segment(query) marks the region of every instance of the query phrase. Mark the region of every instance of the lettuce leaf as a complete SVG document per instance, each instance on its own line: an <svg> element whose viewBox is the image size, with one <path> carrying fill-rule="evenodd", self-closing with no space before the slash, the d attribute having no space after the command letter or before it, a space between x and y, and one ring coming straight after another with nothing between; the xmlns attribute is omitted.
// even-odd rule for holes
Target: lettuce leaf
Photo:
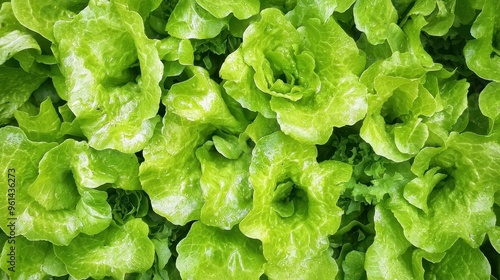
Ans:
<svg viewBox="0 0 500 280"><path fill-rule="evenodd" d="M183 279L213 279L242 277L245 279L259 279L264 272L263 265L266 262L259 248L258 241L246 238L237 228L227 231L207 226L200 222L195 222L192 226L187 236L177 245L177 249L179 256L176 263ZM200 271L200 267L205 268Z"/></svg>
<svg viewBox="0 0 500 280"><path fill-rule="evenodd" d="M148 237L148 225L139 219L134 219L126 223L122 226L111 224L107 229L96 235L80 235L73 240L68 246L55 246L54 251L57 257L65 264L66 268L70 274L77 278L86 278L90 277L99 279L107 276L111 276L116 279L123 279L126 273L146 271L152 265L154 258L154 245Z"/></svg>
<svg viewBox="0 0 500 280"><path fill-rule="evenodd" d="M68 274L68 273L64 264L55 254L51 243L46 241L30 241L22 236L15 237L15 243L10 243L6 242L3 247L2 254L0 258L2 269L7 272L9 279L20 280L34 278L43 279L52 276L63 276ZM15 261L11 264L15 263L16 271L14 272L8 269L11 265L10 261L11 261L9 254L11 250L11 246L15 248Z"/></svg>
<svg viewBox="0 0 500 280"><path fill-rule="evenodd" d="M497 1L489 0L485 0L481 12L476 18L470 31L475 40L468 41L464 49L464 56L468 67L481 78L497 82L500 82L500 73L498 70L498 66L500 62L500 58L498 54L498 48L496 38L499 26L498 25L499 20L497 12L499 11L500 7L499 3Z"/></svg>
<svg viewBox="0 0 500 280"><path fill-rule="evenodd" d="M2 28L0 32L0 65L5 63L9 59L15 55L25 50L32 50L39 54L42 52L38 43L29 31L19 23L13 12L11 2L5 2L7 3L2 3L0 11L0 24Z"/></svg>

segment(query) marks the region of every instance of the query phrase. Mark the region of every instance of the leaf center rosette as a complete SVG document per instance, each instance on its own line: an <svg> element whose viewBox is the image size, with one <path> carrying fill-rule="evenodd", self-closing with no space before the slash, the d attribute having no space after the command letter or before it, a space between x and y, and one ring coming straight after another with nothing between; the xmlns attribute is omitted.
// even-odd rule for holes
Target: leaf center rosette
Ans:
<svg viewBox="0 0 500 280"><path fill-rule="evenodd" d="M297 45L291 45L290 48L285 48L279 47L269 50L265 50L264 55L265 59L258 60L254 63L250 62L256 72L254 78L255 83L258 89L272 96L284 98L294 101L313 95L320 91L321 83L318 76L314 71L315 63L312 53L304 51L299 53ZM252 62L253 55L247 59Z"/></svg>

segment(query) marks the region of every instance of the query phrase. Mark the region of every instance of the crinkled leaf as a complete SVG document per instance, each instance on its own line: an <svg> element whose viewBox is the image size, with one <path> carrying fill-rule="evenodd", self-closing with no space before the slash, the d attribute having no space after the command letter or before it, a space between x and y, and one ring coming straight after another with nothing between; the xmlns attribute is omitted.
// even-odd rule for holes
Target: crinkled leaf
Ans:
<svg viewBox="0 0 500 280"><path fill-rule="evenodd" d="M0 89L0 125L4 125L8 123L13 116L15 111L27 102L32 93L48 78L45 76L27 73L21 69L2 66L0 66L0 81L2 81L2 86Z"/></svg>
<svg viewBox="0 0 500 280"><path fill-rule="evenodd" d="M173 114L166 114L162 127L158 126L150 143L143 151L145 160L140 167L140 179L144 190L150 198L152 207L156 213L165 217L173 223L183 225L192 220L198 219L203 202L202 194L199 181L201 176L201 167L195 156L195 150L205 142L213 130L205 125L197 126Z"/></svg>
<svg viewBox="0 0 500 280"><path fill-rule="evenodd" d="M251 209L252 195L252 189L249 183L248 176L251 154L246 153L234 159L230 159L226 158L214 150L214 144L208 142L196 151L196 157L200 161L202 174L200 181L202 191L205 202L201 210L200 218L203 223L210 226L214 226L228 230L241 221Z"/></svg>
<svg viewBox="0 0 500 280"><path fill-rule="evenodd" d="M487 85L483 90L479 96L479 107L483 115L487 116L489 119L489 131L493 132L497 131L500 132L500 96L498 92L500 91L500 83L492 82Z"/></svg>
<svg viewBox="0 0 500 280"><path fill-rule="evenodd" d="M50 98L42 102L40 106L40 110L38 114L34 116L30 116L28 113L20 111L13 112L19 126L25 133L30 140L41 142L55 142L60 139L61 135L60 136L61 121L50 99Z"/></svg>
<svg viewBox="0 0 500 280"><path fill-rule="evenodd" d="M421 209L426 213L428 212L427 202L430 194L435 186L442 180L448 176L446 174L438 173L439 168L434 168L425 172L425 173L422 177L418 177L409 182L405 187L403 194L406 200L415 206Z"/></svg>
<svg viewBox="0 0 500 280"><path fill-rule="evenodd" d="M149 208L148 198L143 192L139 191L130 191L119 189L108 190L108 198L107 200L110 205L112 209L113 220L118 224L123 224L135 218L141 218L147 215Z"/></svg>
<svg viewBox="0 0 500 280"><path fill-rule="evenodd" d="M478 248L472 248L465 242L459 239L446 253L444 257L440 262L433 265L426 273L426 279L442 279L446 278L451 279L489 279L491 274L491 268L488 260Z"/></svg>
<svg viewBox="0 0 500 280"><path fill-rule="evenodd" d="M60 20L69 20L76 16L76 14L87 6L88 0L65 0L61 1L57 0L44 1L26 0L15 0L10 2L12 2L12 6L17 19L25 26L34 31L40 34L51 41L54 41L53 27L55 23Z"/></svg>
<svg viewBox="0 0 500 280"><path fill-rule="evenodd" d="M255 71L248 65L245 62L242 49L239 47L236 51L228 55L220 70L220 75L225 81L223 85L228 94L237 101L245 108L258 112L267 118L275 118L276 113L272 111L269 102L271 97L258 89L254 81Z"/></svg>
<svg viewBox="0 0 500 280"><path fill-rule="evenodd" d="M303 279L307 280L324 279L333 279L337 275L338 269L337 265L331 255L331 251L327 250L318 255L304 260L291 267L284 265L269 262L265 264L265 273L272 279Z"/></svg>
<svg viewBox="0 0 500 280"><path fill-rule="evenodd" d="M254 15L259 13L260 9L260 1L256 0L216 1L200 0L196 0L196 3L216 17L219 18L224 18L231 14L233 14L236 18L241 19L245 19L249 18Z"/></svg>
<svg viewBox="0 0 500 280"><path fill-rule="evenodd" d="M408 13L407 16L411 16L418 15L425 16L426 25L424 26L423 30L429 34L435 36L442 36L446 34L452 26L455 20L456 10L456 0L443 0L439 1L431 0L423 0L419 1L415 1L415 4ZM462 12L468 8L463 3L457 10Z"/></svg>
<svg viewBox="0 0 500 280"><path fill-rule="evenodd" d="M211 80L207 71L200 67L188 67L187 71L190 77L188 80L174 84L170 89L168 94L165 99L165 104L169 111L194 123L203 124L210 124L214 126L222 127L223 126L232 131L242 130L244 125L234 117L226 104L222 96L222 92L220 86L212 80Z"/></svg>
<svg viewBox="0 0 500 280"><path fill-rule="evenodd" d="M374 219L375 223L376 236L373 245L368 248L365 257L365 268L369 279L424 279L422 261L424 258L433 263L440 261L443 257L445 253L429 253L414 247L408 241L405 236L402 228L391 212L383 204L376 206Z"/></svg>
<svg viewBox="0 0 500 280"><path fill-rule="evenodd" d="M353 0L298 0L296 5L293 10L287 13L287 18L291 21L294 26L298 27L312 18L316 18L320 19L322 23L325 23L332 15L334 11L343 12L349 8L354 2Z"/></svg>
<svg viewBox="0 0 500 280"><path fill-rule="evenodd" d="M247 142L249 140L253 141L254 145L258 140L264 136L271 134L279 130L279 126L275 119L269 119L264 117L260 114L258 114L251 124L249 124L245 130L240 136L240 141L244 140L243 141Z"/></svg>
<svg viewBox="0 0 500 280"><path fill-rule="evenodd" d="M351 208L355 205L359 206L359 201L373 205L380 203L397 189L407 184L414 176L410 169L409 162L397 163L380 156L375 153L370 145L361 139L359 135L355 134L346 136L342 136L330 143L336 149L331 159L349 163L353 168L353 173L351 179L344 186L343 195L349 197L353 202ZM348 212L353 210L347 210Z"/></svg>
<svg viewBox="0 0 500 280"><path fill-rule="evenodd" d="M33 199L28 195L27 190L29 186L36 178L38 174L38 164L45 153L56 146L56 143L30 142L20 128L7 126L0 129L0 144L1 148L0 159L1 176L2 182L8 182L9 177L8 174L13 174L15 178L11 175L11 179L15 180L15 195L17 211L11 212L8 211L8 193L13 193L8 191L9 185L6 183L0 185L0 192L6 195L2 195L2 203L0 203L0 216L5 222L9 216L18 216L28 205ZM6 223L1 223L0 226L4 232L10 232ZM22 224L22 220L17 220L18 226ZM14 169L14 171L9 172L9 169Z"/></svg>
<svg viewBox="0 0 500 280"><path fill-rule="evenodd" d="M498 82L500 82L500 66L499 47L497 44L497 40L500 18L499 14L500 8L500 2L493 0L485 0L481 12L477 17L474 22L471 29L471 35L476 39L467 41L467 43L464 49L464 56L468 67L481 78Z"/></svg>
<svg viewBox="0 0 500 280"><path fill-rule="evenodd" d="M1 268L9 275L9 279L15 280L32 279L48 279L49 276L63 276L67 274L64 264L55 256L52 244L45 241L30 241L22 236L17 236L15 239L15 243L4 243L2 254L0 258L1 264ZM14 267L16 272L12 272L8 267ZM15 256L11 259L11 252L15 252ZM15 248L16 251L11 251L11 247Z"/></svg>
<svg viewBox="0 0 500 280"><path fill-rule="evenodd" d="M217 36L227 24L227 20L218 18L200 6L196 0L179 0L168 20L166 27L166 31L171 35L181 39L202 39L213 38Z"/></svg>
<svg viewBox="0 0 500 280"><path fill-rule="evenodd" d="M468 84L465 80L456 80L454 74L440 68L439 64L425 69L416 56L412 54L395 52L390 58L374 63L363 73L361 80L368 88L376 94L368 96L368 114L363 123L360 134L362 138L370 144L376 153L397 162L405 161L413 157L427 144L443 145L465 109Z"/></svg>
<svg viewBox="0 0 500 280"><path fill-rule="evenodd" d="M76 238L67 246L55 246L54 250L56 254L66 266L70 275L76 278L86 278L90 277L99 279L107 276L111 276L116 279L123 279L126 273L137 272L144 272L153 264L154 256L154 245L148 237L148 226L141 219L134 219L121 226L112 224L102 232L96 235L80 235Z"/></svg>
<svg viewBox="0 0 500 280"><path fill-rule="evenodd" d="M0 65L21 51L31 49L39 53L41 52L40 47L37 42L32 36L18 21L14 15L10 1L1 5L0 14Z"/></svg>
<svg viewBox="0 0 500 280"><path fill-rule="evenodd" d="M263 265L266 262L260 250L258 241L247 238L237 228L227 231L207 226L200 222L196 222L192 226L188 234L177 246L177 250L179 254L176 264L180 272L183 279L233 279L239 277L246 279L259 279L264 272Z"/></svg>
<svg viewBox="0 0 500 280"><path fill-rule="evenodd" d="M358 0L354 5L354 18L357 29L365 33L369 42L376 45L384 42L387 38L387 27L392 23L396 23L398 16L397 12L390 0L379 0L375 1L365 0Z"/></svg>
<svg viewBox="0 0 500 280"><path fill-rule="evenodd" d="M429 83L435 83L438 89L438 92L435 99L439 110L430 117L425 119L425 122L429 129L431 134L428 141L441 144L445 141L448 136L449 132L455 129L455 126L459 120L460 116L463 114L467 107L467 99L469 84L464 80L455 80L453 77L439 81L438 77L427 77ZM433 140L435 134L438 138Z"/></svg>

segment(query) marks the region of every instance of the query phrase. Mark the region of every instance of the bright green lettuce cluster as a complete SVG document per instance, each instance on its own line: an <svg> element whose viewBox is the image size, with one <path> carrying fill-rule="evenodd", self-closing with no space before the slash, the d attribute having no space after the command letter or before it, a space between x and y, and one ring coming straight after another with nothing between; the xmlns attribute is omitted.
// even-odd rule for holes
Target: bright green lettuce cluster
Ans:
<svg viewBox="0 0 500 280"><path fill-rule="evenodd" d="M493 0L217 0L3 0L0 11L0 274L3 279L195 279L349 279L500 279L500 2Z"/></svg>

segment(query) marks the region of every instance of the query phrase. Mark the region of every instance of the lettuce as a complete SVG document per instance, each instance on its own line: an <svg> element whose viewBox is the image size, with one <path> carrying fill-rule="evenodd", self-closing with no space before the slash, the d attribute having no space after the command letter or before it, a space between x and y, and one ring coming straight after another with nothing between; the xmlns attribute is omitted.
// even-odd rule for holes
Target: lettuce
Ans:
<svg viewBox="0 0 500 280"><path fill-rule="evenodd" d="M216 0L45 0L2 0L0 7L0 220L0 278L5 279L302 279L500 279L500 102L498 1L492 0Z"/></svg>
<svg viewBox="0 0 500 280"><path fill-rule="evenodd" d="M283 132L304 143L319 144L325 143L331 135L333 127L351 125L363 118L366 113L366 89L358 80L357 75L364 65L364 59L352 40L333 19L324 24L312 18L297 30L278 9L267 9L261 12L262 19L249 26L243 35L243 42L239 49L228 56L220 71L227 93L247 109L258 112L268 118L276 118ZM333 105L337 110L330 110Z"/></svg>
<svg viewBox="0 0 500 280"><path fill-rule="evenodd" d="M333 259L325 253L328 247L327 236L335 231L340 222L341 210L334 204L341 192L340 184L348 180L352 169L346 164L334 161L325 161L320 164L315 162L316 152L314 146L302 144L279 132L260 138L256 143L249 171L251 175L249 179L254 189L253 208L240 224L241 231L247 236L261 240L264 254L268 262L266 266L266 273L273 278L290 277L299 273L309 278L322 277L337 270L333 264L327 271L317 271L317 262L326 264L333 263Z"/></svg>

